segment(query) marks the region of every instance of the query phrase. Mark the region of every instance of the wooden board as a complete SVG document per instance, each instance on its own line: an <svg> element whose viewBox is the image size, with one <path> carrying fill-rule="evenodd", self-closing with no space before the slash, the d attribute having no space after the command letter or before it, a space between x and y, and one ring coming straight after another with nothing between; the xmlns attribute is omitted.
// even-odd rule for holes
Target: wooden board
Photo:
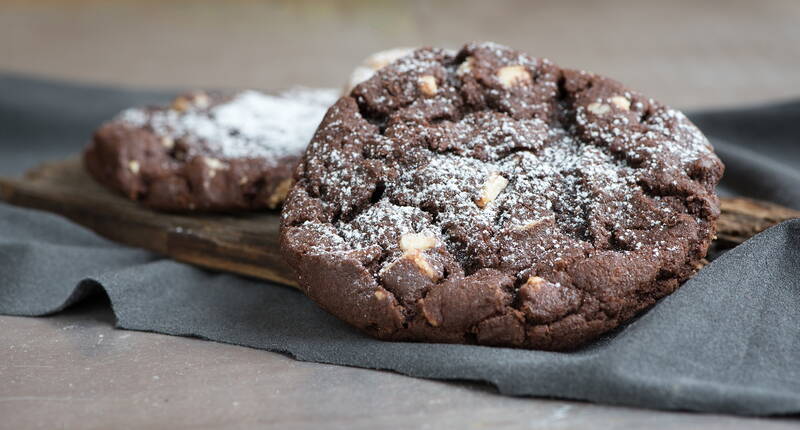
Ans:
<svg viewBox="0 0 800 430"><path fill-rule="evenodd" d="M161 213L144 208L99 185L85 173L78 159L45 164L28 172L24 178L0 178L0 198L13 205L43 210L62 215L112 240L128 245L147 249L174 259L204 267L250 276L296 287L291 271L280 256L278 246L279 217L276 212L240 215L180 215ZM718 237L713 246L715 250L727 249L740 243L755 234L775 224L791 218L800 218L800 212L770 203L741 198L722 199L722 214L719 222Z"/></svg>
<svg viewBox="0 0 800 430"><path fill-rule="evenodd" d="M280 256L278 248L279 217L277 212L240 215L181 215L161 213L145 208L99 185L84 171L79 159L48 163L27 172L24 179L0 178L0 198L13 205L43 210L58 214L86 227L111 240L132 246L147 249L180 261L295 286L292 273Z"/></svg>

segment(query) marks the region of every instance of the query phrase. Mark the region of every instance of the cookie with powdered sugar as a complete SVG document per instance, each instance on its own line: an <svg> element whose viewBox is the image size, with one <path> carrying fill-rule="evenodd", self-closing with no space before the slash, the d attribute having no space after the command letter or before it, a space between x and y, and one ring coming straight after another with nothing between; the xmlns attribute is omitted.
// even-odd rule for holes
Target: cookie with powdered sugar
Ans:
<svg viewBox="0 0 800 430"><path fill-rule="evenodd" d="M98 129L84 155L84 165L96 180L152 208L169 211L200 211L229 212L278 208L291 186L292 172L327 109L338 97L337 90L297 88L277 95L251 90L230 94L199 92L187 93L176 98L170 106L127 109Z"/></svg>
<svg viewBox="0 0 800 430"><path fill-rule="evenodd" d="M591 73L564 69L550 62L492 43L473 43L456 52L424 48L385 67L330 108L299 165L282 214L281 247L304 292L326 310L367 333L383 339L483 344L554 350L575 348L622 324L673 291L696 271L713 237L719 210L715 189L724 169L705 136L681 113L609 79Z"/></svg>

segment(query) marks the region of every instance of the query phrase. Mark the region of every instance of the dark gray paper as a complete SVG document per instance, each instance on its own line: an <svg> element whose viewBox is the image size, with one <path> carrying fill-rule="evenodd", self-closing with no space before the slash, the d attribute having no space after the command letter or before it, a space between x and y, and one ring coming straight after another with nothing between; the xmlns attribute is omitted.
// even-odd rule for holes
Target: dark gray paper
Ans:
<svg viewBox="0 0 800 430"><path fill-rule="evenodd" d="M93 290L102 289L109 295L119 328L185 335L286 353L300 360L391 370L418 377L480 381L495 385L502 394L557 397L662 409L679 409L759 415L800 413L800 221L790 221L766 231L717 259L681 288L631 324L576 352L558 353L474 346L380 342L364 336L322 311L296 290L224 274L212 273L109 242L57 216L0 204L0 314L37 316L58 312ZM166 100L166 95L72 86L5 76L0 78L0 174L15 174L44 158L58 158L80 151L95 125L127 105ZM728 167L723 192L730 194L744 194L800 208L800 146L791 128L800 122L800 102L754 109L696 114L691 117L711 137Z"/></svg>

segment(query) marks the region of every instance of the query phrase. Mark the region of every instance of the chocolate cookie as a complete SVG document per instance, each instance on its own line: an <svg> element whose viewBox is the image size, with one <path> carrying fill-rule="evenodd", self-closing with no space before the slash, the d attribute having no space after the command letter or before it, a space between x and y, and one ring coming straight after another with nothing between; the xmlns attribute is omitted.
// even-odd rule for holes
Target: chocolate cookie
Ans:
<svg viewBox="0 0 800 430"><path fill-rule="evenodd" d="M282 250L306 294L331 313L371 335L384 339L468 343L556 350L574 348L614 328L673 291L695 272L714 234L719 211L714 189L724 169L705 137L682 114L605 77L564 68L493 43L468 44L458 52L424 48L385 67L340 100L326 114L296 172L295 183L282 210Z"/></svg>
<svg viewBox="0 0 800 430"><path fill-rule="evenodd" d="M291 175L302 153L327 109L338 98L335 90L295 89L276 96L250 90L228 95L217 93L194 92L177 97L169 107L134 108L126 110L97 130L84 156L85 168L99 181L152 208L170 211L212 211L221 212L276 208L281 204L291 186Z"/></svg>

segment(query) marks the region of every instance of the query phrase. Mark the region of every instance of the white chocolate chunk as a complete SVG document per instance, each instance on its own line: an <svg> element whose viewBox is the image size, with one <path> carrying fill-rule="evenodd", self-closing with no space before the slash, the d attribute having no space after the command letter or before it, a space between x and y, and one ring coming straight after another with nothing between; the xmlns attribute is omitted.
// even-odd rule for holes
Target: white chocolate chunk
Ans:
<svg viewBox="0 0 800 430"><path fill-rule="evenodd" d="M193 108L201 108L199 109L207 108L210 104L210 98L205 92L197 92L187 95L179 96L173 100L171 108L179 112L183 112Z"/></svg>
<svg viewBox="0 0 800 430"><path fill-rule="evenodd" d="M422 233L408 233L402 235L399 242L400 247L404 252L415 251L423 251L432 248L436 245L437 241L435 237Z"/></svg>
<svg viewBox="0 0 800 430"><path fill-rule="evenodd" d="M433 96L437 93L438 89L435 77L431 75L423 75L418 80L418 86L421 93L426 96Z"/></svg>
<svg viewBox="0 0 800 430"><path fill-rule="evenodd" d="M547 218L541 218L536 220L528 222L525 224L518 225L513 227L513 230L520 231L525 231L533 229L547 221Z"/></svg>
<svg viewBox="0 0 800 430"><path fill-rule="evenodd" d="M171 137L167 136L162 136L160 140L161 143L164 147L168 149L172 149L174 147L175 143L173 139Z"/></svg>
<svg viewBox="0 0 800 430"><path fill-rule="evenodd" d="M609 112L611 109L608 105L595 102L590 104L587 107L588 111L596 115L600 116L605 114Z"/></svg>
<svg viewBox="0 0 800 430"><path fill-rule="evenodd" d="M424 274L429 278L433 280L438 280L439 276L437 272L420 251L410 251L405 254L403 258L409 258L420 270Z"/></svg>
<svg viewBox="0 0 800 430"><path fill-rule="evenodd" d="M213 170L217 170L227 168L226 164L219 160L214 158L209 158L208 157L204 158L204 160L205 164L211 169Z"/></svg>
<svg viewBox="0 0 800 430"><path fill-rule="evenodd" d="M488 177L484 184L480 198L475 202L479 207L483 208L496 199L499 194L505 189L509 182L505 177L496 172L492 172Z"/></svg>
<svg viewBox="0 0 800 430"><path fill-rule="evenodd" d="M138 161L134 160L133 160L128 163L129 170L135 175L139 173L140 169L140 165Z"/></svg>
<svg viewBox="0 0 800 430"><path fill-rule="evenodd" d="M203 160L206 165L209 169L209 177L214 178L218 170L227 169L228 165L217 159L205 157Z"/></svg>
<svg viewBox="0 0 800 430"><path fill-rule="evenodd" d="M496 75L500 83L504 88L508 89L516 85L532 84L532 77L526 68L521 65L515 65L513 66L508 66L500 68L497 72Z"/></svg>
<svg viewBox="0 0 800 430"><path fill-rule="evenodd" d="M471 72L474 61L475 61L473 57L467 57L464 62L462 62L459 66L456 71L456 74L460 76Z"/></svg>
<svg viewBox="0 0 800 430"><path fill-rule="evenodd" d="M435 281L439 279L440 276L436 269L428 262L423 252L423 251L412 249L411 250L404 252L400 257L393 261L382 269L381 269L380 273L383 277L383 273L390 271L397 264L403 261L409 261L415 265L419 271L430 279Z"/></svg>
<svg viewBox="0 0 800 430"><path fill-rule="evenodd" d="M615 96L610 98L610 102L620 109L625 111L630 110L631 103L627 98L620 96Z"/></svg>
<svg viewBox="0 0 800 430"><path fill-rule="evenodd" d="M547 281L544 279L540 277L536 276L533 276L529 277L525 284L537 290L541 289L546 283Z"/></svg>

